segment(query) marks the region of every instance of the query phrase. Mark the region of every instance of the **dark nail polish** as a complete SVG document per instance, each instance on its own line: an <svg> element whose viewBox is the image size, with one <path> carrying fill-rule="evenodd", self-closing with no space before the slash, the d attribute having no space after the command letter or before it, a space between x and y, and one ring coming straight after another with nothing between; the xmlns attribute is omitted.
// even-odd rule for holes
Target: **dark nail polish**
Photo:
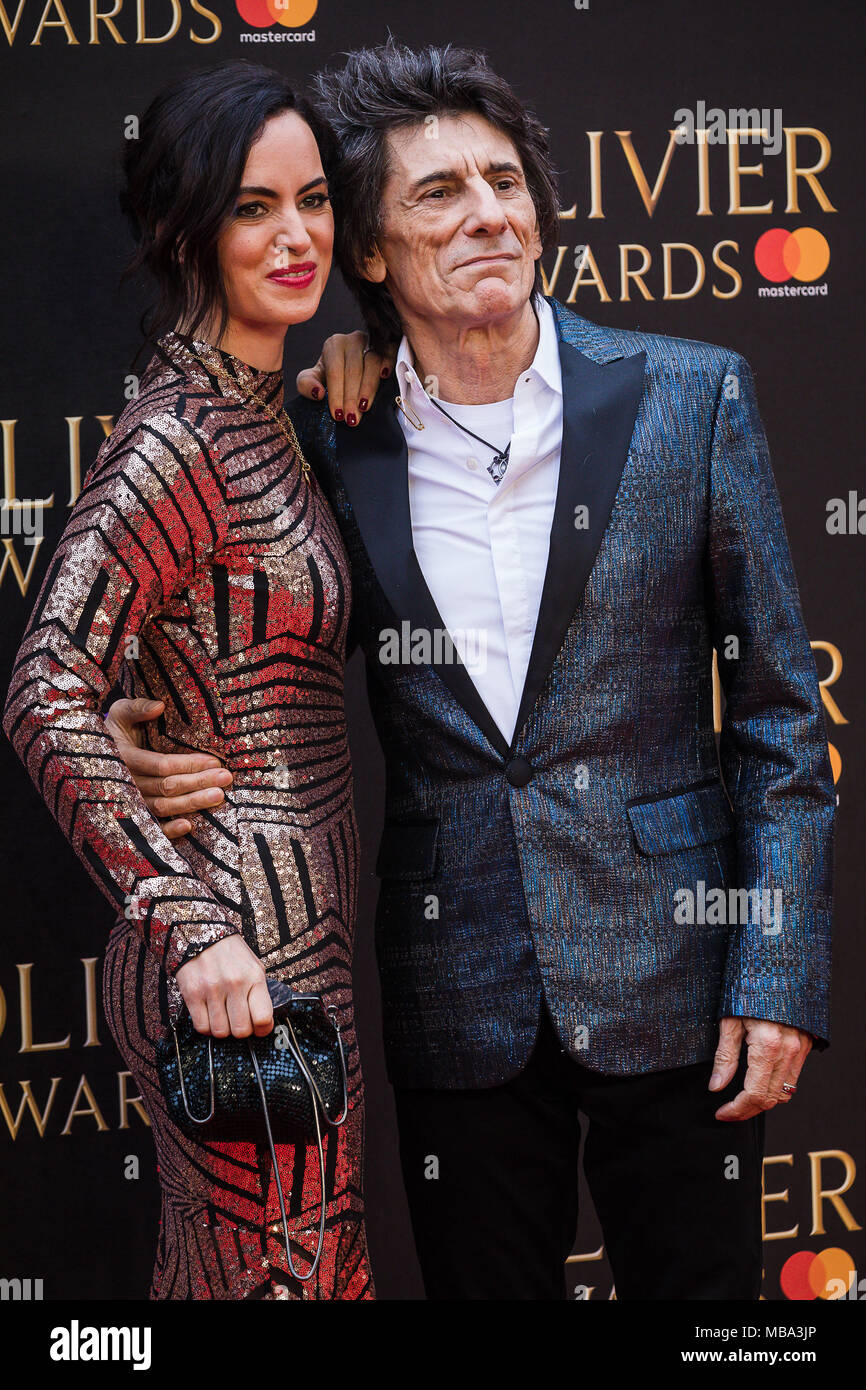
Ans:
<svg viewBox="0 0 866 1390"><path fill-rule="evenodd" d="M349 413L347 417L347 422L350 426L354 426L358 423L354 413Z"/></svg>
<svg viewBox="0 0 866 1390"><path fill-rule="evenodd" d="M390 374L390 367L385 366L381 370L381 378L387 378Z"/></svg>
<svg viewBox="0 0 866 1390"><path fill-rule="evenodd" d="M359 402L359 408L362 412L367 410L369 403L368 398L362 398Z"/></svg>
<svg viewBox="0 0 866 1390"><path fill-rule="evenodd" d="M343 413L342 409L337 408L334 412L334 418L338 421L342 421L343 417Z"/></svg>
<svg viewBox="0 0 866 1390"><path fill-rule="evenodd" d="M320 387L317 386L312 388L312 395L314 399L318 400L322 394Z"/></svg>

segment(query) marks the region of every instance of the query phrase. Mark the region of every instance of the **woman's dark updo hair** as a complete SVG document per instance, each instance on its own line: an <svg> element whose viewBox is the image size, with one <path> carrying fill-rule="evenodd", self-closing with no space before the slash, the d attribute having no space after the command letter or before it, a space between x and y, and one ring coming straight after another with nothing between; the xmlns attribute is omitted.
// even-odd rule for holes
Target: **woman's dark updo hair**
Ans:
<svg viewBox="0 0 866 1390"><path fill-rule="evenodd" d="M213 311L221 311L219 338L228 324L229 308L218 260L218 240L235 201L250 148L268 119L286 110L294 110L308 123L317 141L326 178L334 163L334 138L324 118L294 91L283 75L266 66L238 60L199 69L168 85L151 103L141 119L138 139L127 141L122 160L124 184L119 201L138 245L124 270L123 279L145 268L155 277L159 298L142 316L141 330L150 342L183 323L190 338Z"/></svg>

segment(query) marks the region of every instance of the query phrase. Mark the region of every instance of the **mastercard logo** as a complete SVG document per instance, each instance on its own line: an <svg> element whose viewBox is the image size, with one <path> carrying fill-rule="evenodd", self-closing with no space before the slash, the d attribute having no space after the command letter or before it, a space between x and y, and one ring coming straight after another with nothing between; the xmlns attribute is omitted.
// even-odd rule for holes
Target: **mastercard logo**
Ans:
<svg viewBox="0 0 866 1390"><path fill-rule="evenodd" d="M783 1266L780 1275L781 1289L787 1299L794 1301L809 1301L817 1298L831 1300L842 1298L849 1292L856 1278L856 1269L849 1254L840 1248L828 1248L816 1254L810 1251L800 1251L790 1257Z"/></svg>
<svg viewBox="0 0 866 1390"><path fill-rule="evenodd" d="M818 231L809 227L802 227L793 231L783 228L770 229L760 237L755 247L754 257L756 266L763 278L775 283L781 283L793 278L801 282L812 282L818 279L825 273L830 261L830 249L826 238Z"/></svg>
<svg viewBox="0 0 866 1390"><path fill-rule="evenodd" d="M245 22L253 27L266 28L278 23L288 28L301 27L309 22L317 10L318 0L235 0L238 13Z"/></svg>

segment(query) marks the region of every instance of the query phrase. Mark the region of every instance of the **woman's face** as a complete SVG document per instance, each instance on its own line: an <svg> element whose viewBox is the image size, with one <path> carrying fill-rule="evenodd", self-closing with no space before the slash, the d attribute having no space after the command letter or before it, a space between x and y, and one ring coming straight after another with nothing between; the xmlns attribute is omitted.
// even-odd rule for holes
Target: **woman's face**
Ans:
<svg viewBox="0 0 866 1390"><path fill-rule="evenodd" d="M288 110L269 119L248 154L234 210L218 242L218 253L233 327L250 333L307 320L316 312L330 270L335 226L318 148L312 130L296 111Z"/></svg>

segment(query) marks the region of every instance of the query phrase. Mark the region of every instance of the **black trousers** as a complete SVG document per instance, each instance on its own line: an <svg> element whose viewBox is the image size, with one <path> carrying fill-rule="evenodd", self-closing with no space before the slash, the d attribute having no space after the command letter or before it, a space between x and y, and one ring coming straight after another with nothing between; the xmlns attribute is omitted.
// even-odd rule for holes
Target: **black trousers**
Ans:
<svg viewBox="0 0 866 1390"><path fill-rule="evenodd" d="M717 1121L713 1112L743 1089L745 1046L734 1081L723 1092L708 1092L712 1061L636 1076L599 1075L576 1063L563 1050L543 1003L538 1038L526 1068L508 1083L485 1090L395 1090L403 1174L426 1293L429 1300L561 1300L566 1298L565 1263L574 1246L578 1212L579 1111L589 1122L583 1167L601 1225L619 1300L757 1300L762 1269L761 1208L764 1114L742 1122ZM581 1267L581 1280L591 1284L591 1265Z"/></svg>

